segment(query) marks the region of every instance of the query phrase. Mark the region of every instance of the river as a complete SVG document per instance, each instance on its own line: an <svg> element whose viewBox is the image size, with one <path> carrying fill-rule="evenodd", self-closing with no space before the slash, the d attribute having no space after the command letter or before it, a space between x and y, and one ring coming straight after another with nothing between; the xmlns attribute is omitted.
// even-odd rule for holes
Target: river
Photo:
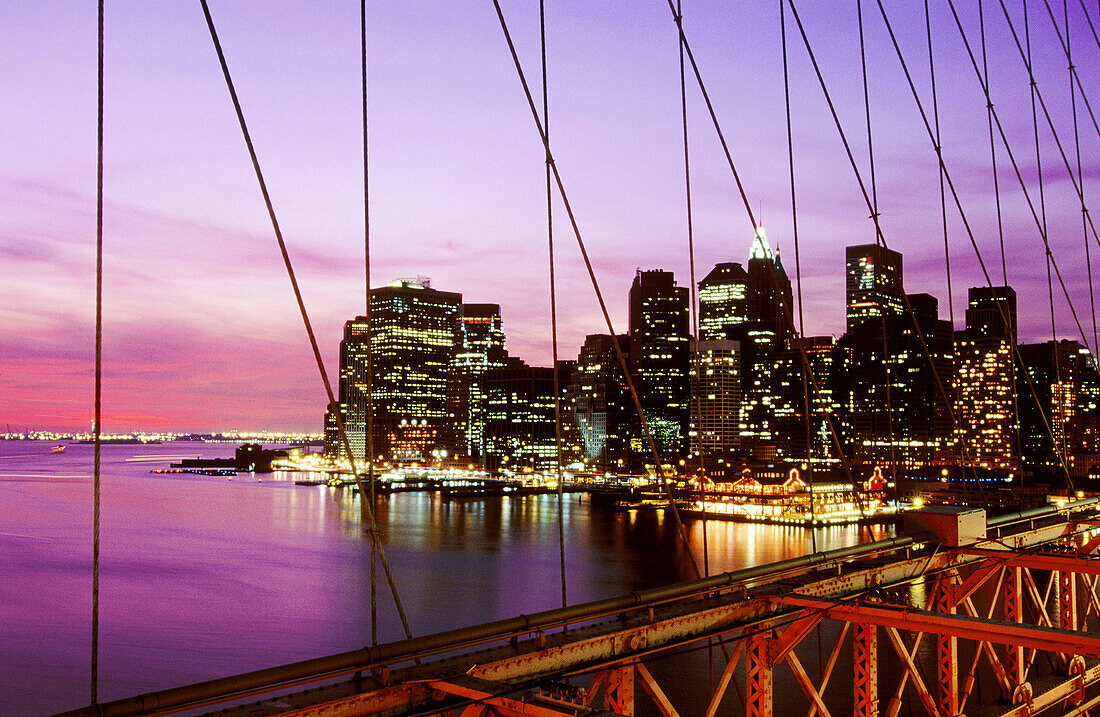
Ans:
<svg viewBox="0 0 1100 717"><path fill-rule="evenodd" d="M182 442L157 445L103 445L102 486L99 695L102 701L356 648L370 643L370 543L358 520L359 502L351 491L294 485L300 474L239 475L235 478L149 472L182 457L231 457L233 445ZM44 442L0 440L0 715L41 715L74 708L88 703L91 632L92 446L74 444L58 455ZM561 605L556 496L443 500L432 494L408 493L378 498L377 513L385 548L414 635L418 635L551 608ZM574 493L563 506L568 602L587 601L690 578L692 569L678 545L672 521L659 512L619 512ZM811 533L803 528L754 525L711 520L707 524L708 561L712 573L803 555L811 550ZM400 624L379 568L379 641L401 638ZM851 545L868 536L867 530L850 526L817 529L819 550ZM703 523L686 523L693 549L702 562Z"/></svg>

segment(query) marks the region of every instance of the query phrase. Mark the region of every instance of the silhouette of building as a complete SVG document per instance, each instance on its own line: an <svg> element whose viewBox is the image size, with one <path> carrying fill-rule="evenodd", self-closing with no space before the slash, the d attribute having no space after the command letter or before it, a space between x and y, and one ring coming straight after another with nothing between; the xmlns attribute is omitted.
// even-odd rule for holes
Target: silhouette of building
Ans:
<svg viewBox="0 0 1100 717"><path fill-rule="evenodd" d="M1019 345L1020 358L1038 397L1034 396L1024 376L1017 377L1021 449L1023 463L1038 475L1057 479L1061 475L1063 460L1071 475L1078 477L1088 475L1100 462L1100 384L1095 363L1087 348L1075 341L1064 340Z"/></svg>

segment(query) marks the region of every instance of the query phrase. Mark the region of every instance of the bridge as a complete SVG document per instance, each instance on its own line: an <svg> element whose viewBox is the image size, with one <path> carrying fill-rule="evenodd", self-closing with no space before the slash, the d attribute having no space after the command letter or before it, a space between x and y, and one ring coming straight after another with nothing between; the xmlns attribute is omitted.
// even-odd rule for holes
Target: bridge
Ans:
<svg viewBox="0 0 1100 717"><path fill-rule="evenodd" d="M602 600L364 648L358 650L103 703L96 698L97 607L93 607L92 705L65 715L111 717L166 714L336 716L554 717L719 714L896 715L916 712L938 717L986 714L1086 714L1100 706L1100 599L1096 596L1100 568L1100 498L1088 498L990 518L981 510L926 510L909 514L904 536L753 567ZM545 94L541 118L499 5L493 2L545 152L548 201L553 187L564 207L611 335L614 330L545 131ZM336 404L206 0L202 6L331 406ZM1056 277L1071 311L1074 303L1053 256L1045 224L1031 198L954 5L947 0L985 97L992 146L996 128L1042 239L1052 304ZM993 285L941 149L938 124L915 86L882 3L878 4L939 165L945 241L947 196L954 203L988 282ZM886 247L872 176L865 182L794 5L786 2L803 41L866 203L877 243ZM758 224L682 24L679 3L667 3L680 38L681 62L695 77L754 232ZM717 663L716 677L694 679L690 687L698 704L683 704L654 663L703 651ZM1080 163L1075 173L1060 141L1058 146L1083 217L1086 250L1091 236L1100 245L1086 208ZM364 500L363 521L379 552L399 613L401 609L369 500ZM98 540L99 452L99 340L97 335L96 438L96 532ZM797 343L806 372L806 406L817 389L802 343ZM632 385L630 390L657 467L662 465ZM363 497L375 466L362 472L351 465ZM94 606L98 604L98 541L95 549ZM793 306L782 312L797 337ZM1071 86L1086 94L1070 62ZM846 454L830 425L839 461ZM1073 310L1084 346L1090 340ZM816 659L807 650L815 636L819 647Z"/></svg>
<svg viewBox="0 0 1100 717"><path fill-rule="evenodd" d="M637 715L653 708L662 717L696 714L677 706L646 664L689 650L709 650L720 656L718 681L698 677L689 688L707 694L704 717L720 714L899 715L908 695L919 700L918 713L946 717L961 715L1085 715L1100 704L1100 637L1087 627L1100 619L1097 579L1100 574L1100 497L986 519L983 510L919 512L911 516L927 532L819 553L617 597L400 641L106 703L65 713L65 717L129 717L180 712L235 717L278 714L296 717L396 717L400 715L579 717L586 715ZM839 624L825 660L806 654L827 623ZM785 694L777 708L777 685L792 680L800 695ZM974 689L983 681L998 689L980 705ZM920 663L925 653L935 653L935 666ZM842 678L836 667L841 661L851 665Z"/></svg>

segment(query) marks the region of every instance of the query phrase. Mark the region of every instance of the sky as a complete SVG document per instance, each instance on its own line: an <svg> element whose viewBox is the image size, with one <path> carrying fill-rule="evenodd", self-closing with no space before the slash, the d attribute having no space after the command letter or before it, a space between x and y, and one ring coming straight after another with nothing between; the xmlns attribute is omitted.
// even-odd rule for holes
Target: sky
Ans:
<svg viewBox="0 0 1100 717"><path fill-rule="evenodd" d="M198 2L107 2L105 68L103 431L321 430L325 395ZM372 285L399 277L430 276L434 287L501 306L509 351L533 365L549 365L551 354L543 150L490 0L368 0L369 183ZM93 406L96 155L96 3L43 0L0 3L0 85L5 104L0 123L0 429L88 430ZM617 331L626 331L627 291L637 268L673 270L680 285L690 284L677 37L668 2L548 1L546 13L551 147ZM365 292L359 2L211 1L211 9L330 377L335 380L342 323L363 311ZM684 27L747 195L793 280L796 273L778 3L683 1ZM844 246L874 242L874 226L804 47L787 12L799 255L807 335L841 334L844 326ZM936 158L876 5L863 3L878 208L887 244L904 255L906 289L936 295L947 319L947 277ZM1001 265L985 100L945 0L929 0L942 150L976 243L998 284ZM720 261L747 261L753 229L689 66L687 101L696 279ZM855 1L813 3L795 2L865 182L868 157ZM1051 324L1042 239L1002 145L997 150L1008 281L1019 291L1021 339L1050 340ZM1092 328L1081 204L1040 108L1039 141L1048 237L1089 342ZM992 100L1037 211L1039 174L1026 71L998 2L985 6ZM560 357L574 359L586 334L607 331L559 199L554 199ZM1027 3L1036 81L1071 166L1076 167L1067 63L1044 3ZM922 3L884 2L922 101L931 115L930 72ZM1070 47L1088 101L1100 112L1100 46L1088 23L1100 23L1100 8L1068 2ZM962 329L967 287L986 284L960 215L948 194L948 238L955 323ZM502 0L501 4L531 88L541 95L537 2ZM1100 133L1076 95L1085 202L1100 198ZM1059 337L1080 338L1067 303L1056 285L1055 318ZM978 52L977 3L958 2L963 26ZM1008 11L1023 42L1023 4L1009 0ZM1062 2L1052 6L1064 34Z"/></svg>

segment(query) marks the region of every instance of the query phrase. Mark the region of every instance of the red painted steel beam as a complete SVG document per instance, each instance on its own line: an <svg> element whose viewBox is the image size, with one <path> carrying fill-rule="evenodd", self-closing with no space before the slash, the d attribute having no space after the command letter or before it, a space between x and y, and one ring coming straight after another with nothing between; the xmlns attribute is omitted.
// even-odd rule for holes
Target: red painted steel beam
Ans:
<svg viewBox="0 0 1100 717"><path fill-rule="evenodd" d="M1067 554L1030 553L1002 550L963 547L955 550L956 553L990 558L1004 563L1021 567L1051 571L1061 571L1074 572L1092 575L1100 575L1100 558L1090 556Z"/></svg>
<svg viewBox="0 0 1100 717"><path fill-rule="evenodd" d="M958 638L1017 646L1047 651L1079 654L1100 659L1100 638L1080 632L965 616L944 614L904 608L803 598L789 595L771 597L773 601L784 605L822 611L833 619L867 623L904 630L952 636Z"/></svg>

